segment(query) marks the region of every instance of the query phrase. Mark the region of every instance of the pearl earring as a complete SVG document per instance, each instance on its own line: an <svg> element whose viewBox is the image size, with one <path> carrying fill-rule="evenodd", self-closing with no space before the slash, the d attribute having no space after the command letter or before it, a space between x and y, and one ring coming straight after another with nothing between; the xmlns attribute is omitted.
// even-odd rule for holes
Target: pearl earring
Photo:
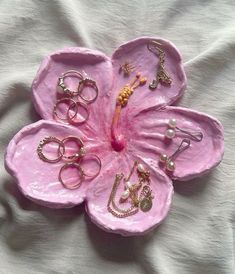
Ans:
<svg viewBox="0 0 235 274"><path fill-rule="evenodd" d="M173 139L175 136L177 131L183 133L189 137L193 140L199 142L203 139L203 135L202 132L199 131L191 132L187 130L177 127L177 123L176 119L173 118L168 121L168 128L165 132L165 137L168 139Z"/></svg>
<svg viewBox="0 0 235 274"><path fill-rule="evenodd" d="M161 154L159 159L159 163L165 166L166 170L170 172L173 172L175 170L176 166L174 160L179 154L188 148L189 148L190 144L190 140L188 139L183 139L177 150L170 156L168 156L165 154Z"/></svg>

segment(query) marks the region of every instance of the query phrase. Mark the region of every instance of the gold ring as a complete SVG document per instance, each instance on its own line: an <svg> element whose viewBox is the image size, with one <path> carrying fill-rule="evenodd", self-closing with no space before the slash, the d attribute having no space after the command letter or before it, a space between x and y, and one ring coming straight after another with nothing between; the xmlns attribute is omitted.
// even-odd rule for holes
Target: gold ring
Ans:
<svg viewBox="0 0 235 274"><path fill-rule="evenodd" d="M46 162L53 163L59 162L63 156L63 155L65 152L65 148L63 142L58 139L58 138L51 136L47 137L46 137L42 140L40 142L37 148L37 152L40 159ZM50 159L45 156L43 152L43 147L47 144L51 142L57 143L59 144L58 153L58 157L54 159ZM61 150L62 148L62 152Z"/></svg>
<svg viewBox="0 0 235 274"><path fill-rule="evenodd" d="M75 161L80 158L84 156L85 154L85 149L83 141L79 138L74 136L70 136L65 138L61 141L62 145L63 143L62 150L64 146L64 148L63 159L67 161ZM78 151L74 154L67 156L66 154L65 143L69 141L71 141L75 142L78 148ZM60 145L59 148L59 150L61 153L60 149Z"/></svg>
<svg viewBox="0 0 235 274"><path fill-rule="evenodd" d="M98 96L98 88L95 81L89 78L85 78L81 80L80 81L78 86L78 90L77 95L88 104L95 102ZM82 95L82 92L85 86L89 86L93 88L95 91L95 96L93 98L89 99Z"/></svg>
<svg viewBox="0 0 235 274"><path fill-rule="evenodd" d="M71 190L79 188L81 184L83 179L84 179L84 174L82 169L78 163L70 162L72 163L67 163L64 165L62 167L59 172L59 176L58 177L59 180L63 186L64 187ZM67 185L63 180L62 175L63 171L67 169L68 168L70 167L75 167L78 171L80 174L81 181L71 186Z"/></svg>
<svg viewBox="0 0 235 274"><path fill-rule="evenodd" d="M77 115L78 109L77 103L72 99L70 98L63 98L59 100L58 99L55 105L54 106L53 113L55 117L56 118L63 121L68 121L68 120L70 121ZM57 111L59 104L63 103L64 102L70 102L70 104L67 111L66 116L66 118L62 117L59 116L57 112ZM69 109L70 111L72 107L75 107L75 112L72 117L68 115Z"/></svg>

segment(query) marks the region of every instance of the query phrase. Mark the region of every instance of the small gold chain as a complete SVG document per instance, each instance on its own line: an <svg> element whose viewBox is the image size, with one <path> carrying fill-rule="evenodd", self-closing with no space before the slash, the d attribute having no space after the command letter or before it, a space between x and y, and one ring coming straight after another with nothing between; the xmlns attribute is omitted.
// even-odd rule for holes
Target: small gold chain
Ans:
<svg viewBox="0 0 235 274"><path fill-rule="evenodd" d="M151 191L149 184L150 186L149 172L147 171L137 171L137 172L139 179L139 187L130 188L129 187L131 202L131 207L126 209L125 209L118 207L115 201L115 198L118 187L124 176L124 174L122 173L116 174L112 189L109 198L107 206L108 211L113 215L119 218L122 218L130 216L135 214L139 211L139 207L143 212L145 212L149 211L152 207L152 199L154 198L152 195L152 189ZM125 182L129 181L129 180L139 162L135 161L130 173L127 178L123 178ZM143 188L142 189L138 198L138 190L141 186Z"/></svg>
<svg viewBox="0 0 235 274"><path fill-rule="evenodd" d="M109 212L115 216L119 218L122 218L127 217L133 215L137 213L139 209L134 206L133 204L130 208L126 209L121 209L118 207L117 206L114 200L116 193L118 187L124 175L122 174L116 174L114 183L112 188L111 193L109 198L107 207ZM111 207L111 203L112 205L115 210L114 211Z"/></svg>

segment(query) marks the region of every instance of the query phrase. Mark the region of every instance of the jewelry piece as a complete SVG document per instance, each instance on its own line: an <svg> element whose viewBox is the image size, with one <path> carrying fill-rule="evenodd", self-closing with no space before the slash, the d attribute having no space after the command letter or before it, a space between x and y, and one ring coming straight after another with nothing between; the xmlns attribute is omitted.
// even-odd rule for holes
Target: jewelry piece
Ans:
<svg viewBox="0 0 235 274"><path fill-rule="evenodd" d="M137 163L137 171L139 178L141 182L145 182L150 183L150 172L145 170L144 166L141 164Z"/></svg>
<svg viewBox="0 0 235 274"><path fill-rule="evenodd" d="M142 185L143 180L140 180L142 177L145 171L143 165L138 163L139 162L135 161L133 166L128 177L124 179L125 185L125 189L121 196L120 200L118 201L121 203L125 202L130 196L132 192L133 193L139 190ZM137 173L139 176L139 183L133 184L129 181L134 172L134 171L137 166Z"/></svg>
<svg viewBox="0 0 235 274"><path fill-rule="evenodd" d="M76 75L78 78L83 79L83 75L79 72L74 70L69 70L61 75L58 79L57 88L57 92L60 94L65 95L71 97L75 96L77 93L77 91L74 91L68 88L64 83L64 79L67 77L74 75Z"/></svg>
<svg viewBox="0 0 235 274"><path fill-rule="evenodd" d="M71 136L64 138L61 142L62 146L62 150L64 148L62 155L64 156L62 156L65 161L70 161L68 162L75 161L80 158L84 156L86 152L85 149L84 144L80 138L72 136ZM66 151L65 146L66 142L70 142L69 141L75 142L77 146L78 150L76 153L68 156L66 155ZM59 151L61 154L60 148L61 150L61 145L59 145Z"/></svg>
<svg viewBox="0 0 235 274"><path fill-rule="evenodd" d="M180 129L182 128L177 127L177 123L176 119L170 119L168 122L168 128L165 132L165 137L168 139L173 139L175 136L177 131L179 131L185 134L191 138L193 140L199 142L203 139L203 135L202 132L198 131L191 131L191 132L185 129Z"/></svg>
<svg viewBox="0 0 235 274"><path fill-rule="evenodd" d="M124 71L123 72L125 77L126 75L126 77L130 76L131 73L135 67L136 66L132 66L129 62L126 62L122 65L120 65L120 72Z"/></svg>
<svg viewBox="0 0 235 274"><path fill-rule="evenodd" d="M141 78L141 76L140 72L138 72L135 77L130 83L125 85L121 90L117 98L117 105L123 107L128 103L129 98L133 93L134 89L135 89L141 85L143 85L146 83L147 79L144 77Z"/></svg>
<svg viewBox="0 0 235 274"><path fill-rule="evenodd" d="M89 154L89 157L91 157L95 159L95 160L98 164L98 168L97 172L93 174L85 173L83 169L83 172L84 176L87 177L92 178L92 179L98 176L101 170L102 164L100 159L97 155L93 154ZM85 157L83 158L81 158L81 162L78 162L81 164Z"/></svg>
<svg viewBox="0 0 235 274"><path fill-rule="evenodd" d="M98 164L98 171L93 174L85 173L83 168L81 166L83 160L86 153L83 141L79 138L74 136L70 136L63 139L62 140L62 141L55 137L49 136L50 137L46 137L42 140L40 142L37 148L37 152L40 159L46 162L53 163L59 162L61 160L67 161L69 163L64 164L60 170L59 173L59 177L58 175L59 180L64 187L68 189L75 189L79 187L85 177L89 177L89 178L93 179L99 175L101 168L101 161L99 157L97 155L91 154L89 156L95 159L95 160ZM62 179L62 174L66 169L72 167L73 167L77 169L80 174L80 181L72 186L70 186L64 182L63 177ZM43 147L50 142L54 142L58 144L58 150L57 148L58 157L54 159L50 159L45 156L43 152ZM70 141L75 142L76 145L78 149L77 152L71 155L66 154L66 143Z"/></svg>
<svg viewBox="0 0 235 274"><path fill-rule="evenodd" d="M142 185L140 182L135 184L131 184L128 180L125 184L125 189L121 196L120 200L118 201L121 203L125 202L129 197L134 195L134 193L138 191L141 187Z"/></svg>
<svg viewBox="0 0 235 274"><path fill-rule="evenodd" d="M130 195L133 204L140 207L140 209L144 212L145 212L149 211L152 207L152 199L155 197L152 195L152 191L149 186L150 182L150 172L144 168L144 166L136 161L135 160L134 166L133 168L137 167L137 173L139 180L139 185L138 183L136 188L137 192L142 186L144 184L139 197L139 199L136 194L133 201L132 195ZM133 172L132 170L131 173L128 178L128 181Z"/></svg>
<svg viewBox="0 0 235 274"><path fill-rule="evenodd" d="M124 176L123 174L116 174L115 180L110 195L107 206L108 211L113 215L119 218L124 218L135 214L139 211L139 207L143 213L149 211L152 207L152 199L155 197L152 195L152 191L149 186L150 182L150 173L144 169L143 165L135 161L133 166L128 177L124 179L125 185L124 191L121 196L119 203L123 203L130 198L131 202L131 206L126 209L121 208L116 204L115 199L117 189L120 183ZM131 176L132 176L135 169L137 170L138 179L138 183L132 184L129 182ZM138 191L143 185L143 187L140 194L138 198Z"/></svg>
<svg viewBox="0 0 235 274"><path fill-rule="evenodd" d="M71 124L75 124L77 125L85 123L88 120L89 116L89 111L86 105L80 102L77 102L70 98L66 97L59 100L58 99L56 103L54 106L53 113L56 119L63 121L69 122ZM66 117L62 117L58 115L57 109L58 109L60 104L65 103L65 102L69 102L68 108L66 113ZM79 107L80 107L85 110L86 115L85 115L84 119L79 121L77 118L75 121L75 117L77 116ZM71 115L72 110L74 110L74 113Z"/></svg>
<svg viewBox="0 0 235 274"><path fill-rule="evenodd" d="M110 196L108 201L107 208L110 213L116 217L121 218L123 218L134 215L135 214L138 212L138 208L136 208L134 204L130 208L126 209L121 209L117 207L114 200L117 190L118 187L124 175L122 173L120 174L116 174L115 179L111 192ZM112 203L112 205L114 209L112 209L111 205Z"/></svg>
<svg viewBox="0 0 235 274"><path fill-rule="evenodd" d="M69 97L73 97L78 96L88 104L92 103L97 99L98 95L98 88L95 81L88 77L86 73L84 71L84 75L81 73L77 71L73 70L69 70L61 75L58 79L57 90L58 93ZM64 84L64 79L67 77L72 76L75 75L80 79L78 86L77 91L72 90L69 88ZM95 95L90 99L87 98L82 95L82 92L85 86L89 86L93 88L95 91ZM85 78L84 76L85 74Z"/></svg>
<svg viewBox="0 0 235 274"><path fill-rule="evenodd" d="M155 197L152 195L152 191L148 185L144 186L142 191L140 195L140 205L139 203L140 209L144 212L145 212L149 211L152 207L152 199ZM145 197L142 197L143 196Z"/></svg>
<svg viewBox="0 0 235 274"><path fill-rule="evenodd" d="M80 187L84 178L84 174L83 170L79 164L78 163L70 162L72 163L67 163L64 165L62 167L59 172L59 177L58 175L59 180L63 186L64 187L68 189L72 190L76 189ZM64 181L62 177L63 172L68 168L70 168L73 167L77 169L80 174L80 181L75 184L71 186L67 184Z"/></svg>
<svg viewBox="0 0 235 274"><path fill-rule="evenodd" d="M97 172L96 173L92 175L85 173L83 168L81 167L81 163L73 162L65 163L67 164L63 165L59 172L59 177L58 175L59 180L64 187L68 189L75 189L79 188L83 181L85 177L89 177L93 179L99 175L101 168L101 161L99 157L95 155L91 155L94 156L95 156L99 164L99 168ZM80 181L75 184L76 185L70 186L65 183L62 177L62 172L68 168L69 168L73 167L77 169L80 174Z"/></svg>
<svg viewBox="0 0 235 274"><path fill-rule="evenodd" d="M178 155L179 154L185 150L190 147L190 140L188 139L183 139L177 150L170 156L169 157L165 154L161 154L159 159L159 163L164 164L166 168L167 171L172 172L175 170L176 166L174 160Z"/></svg>
<svg viewBox="0 0 235 274"><path fill-rule="evenodd" d="M149 88L153 90L156 89L159 83L164 84L171 85L172 81L171 77L169 75L165 69L164 65L165 61L165 52L158 46L162 46L159 42L155 41L150 41L147 45L148 50L150 51L159 57L159 62L157 71L156 76L156 78L152 80L153 81L149 84Z"/></svg>
<svg viewBox="0 0 235 274"><path fill-rule="evenodd" d="M77 95L84 101L88 104L95 102L98 96L98 93L99 91L95 81L88 77L84 78L79 81L78 90L76 94ZM85 86L89 86L93 88L95 92L95 95L90 99L89 99L83 95L82 96L82 92Z"/></svg>
<svg viewBox="0 0 235 274"><path fill-rule="evenodd" d="M65 152L65 148L63 142L58 139L58 138L51 136L47 137L44 138L44 139L40 141L38 146L37 148L37 152L40 159L46 162L52 163L56 163L60 161L62 159L63 155ZM50 159L45 156L43 152L43 147L47 144L51 142L53 142L58 144L59 145L58 150L58 154L57 158L53 159Z"/></svg>
<svg viewBox="0 0 235 274"><path fill-rule="evenodd" d="M58 99L55 105L54 106L53 113L55 117L56 118L63 121L67 121L68 119L68 110L66 113L66 118L62 117L59 116L57 112L57 110L60 104L67 102L71 103L69 105L69 109L74 108L75 108L75 112L72 117L69 118L72 119L77 115L78 107L76 103L77 102L70 98L63 98L59 100Z"/></svg>
<svg viewBox="0 0 235 274"><path fill-rule="evenodd" d="M88 119L90 114L88 109L86 105L82 103L78 101L77 100L76 105L75 111L76 109L75 116L73 113L72 117L70 113L71 111L74 107L74 105L72 104L69 105L67 112L67 118L69 123L72 124L79 125L85 123ZM76 115L77 117L79 113L79 110L78 112L79 107L83 109L84 111L85 109L85 116L84 118L83 116L81 120L77 119L75 119ZM79 115L82 116L84 115Z"/></svg>

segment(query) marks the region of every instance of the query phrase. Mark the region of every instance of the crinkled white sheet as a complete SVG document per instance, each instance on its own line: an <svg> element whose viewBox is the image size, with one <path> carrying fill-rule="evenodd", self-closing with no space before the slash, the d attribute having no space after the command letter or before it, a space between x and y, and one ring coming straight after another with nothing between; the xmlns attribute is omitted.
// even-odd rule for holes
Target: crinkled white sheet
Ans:
<svg viewBox="0 0 235 274"><path fill-rule="evenodd" d="M235 58L235 1L190 1L184 0L166 1L116 1L76 0L58 1L1 0L0 5L0 80L1 84L0 93L1 174L0 189L0 273L8 274L47 273L83 273L87 274L120 273L149 273L172 274L196 273L225 274L235 273L234 262L235 180ZM187 92L179 103L183 106L205 112L216 117L223 123L225 130L225 156L220 166L205 177L188 182L175 183L175 193L171 211L164 223L156 230L144 237L134 238L123 238L117 235L107 234L92 224L84 212L84 205L68 210L53 210L37 206L22 196L11 177L6 172L3 165L3 154L7 144L14 134L24 126L39 119L32 108L30 97L30 86L40 62L44 56L59 48L78 45L98 49L110 55L120 43L143 35L151 35L160 36L173 41L182 53L188 80Z"/></svg>

